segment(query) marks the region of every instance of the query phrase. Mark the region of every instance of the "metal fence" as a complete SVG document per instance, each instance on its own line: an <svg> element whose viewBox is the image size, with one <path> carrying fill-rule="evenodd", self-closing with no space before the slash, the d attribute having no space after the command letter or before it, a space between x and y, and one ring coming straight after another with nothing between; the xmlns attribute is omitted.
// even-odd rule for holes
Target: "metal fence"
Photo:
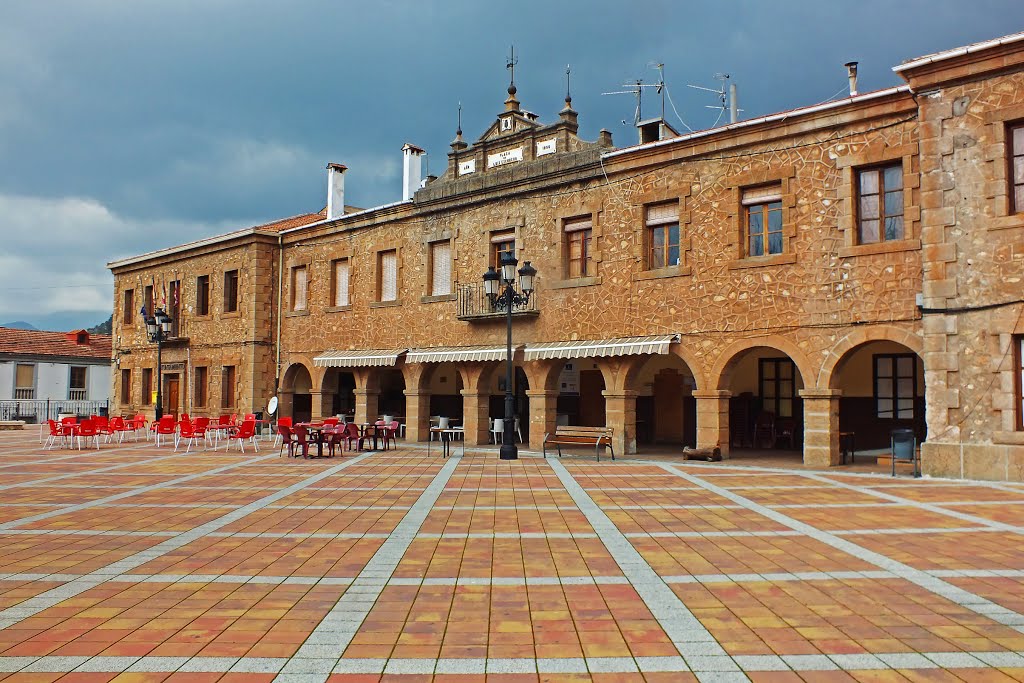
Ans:
<svg viewBox="0 0 1024 683"><path fill-rule="evenodd" d="M474 283L470 284L457 284L458 304L458 318L486 318L507 315L507 309L502 305L495 303L486 293L482 283ZM512 315L537 313L537 298L535 293L526 303L513 305Z"/></svg>
<svg viewBox="0 0 1024 683"><path fill-rule="evenodd" d="M109 400L0 400L0 420L4 421L13 420L21 420L32 423L38 423L50 419L56 420L60 414L68 414L85 417L92 415L106 415L109 410Z"/></svg>

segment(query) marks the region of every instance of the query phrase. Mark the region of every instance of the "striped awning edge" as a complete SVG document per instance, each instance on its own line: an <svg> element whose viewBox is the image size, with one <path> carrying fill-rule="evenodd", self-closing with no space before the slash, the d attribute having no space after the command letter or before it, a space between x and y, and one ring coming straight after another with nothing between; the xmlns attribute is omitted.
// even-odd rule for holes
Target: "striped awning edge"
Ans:
<svg viewBox="0 0 1024 683"><path fill-rule="evenodd" d="M410 349L404 360L409 363L474 362L499 361L507 359L507 350L505 346L463 346L461 347L441 347L414 349ZM513 345L513 355L521 347Z"/></svg>
<svg viewBox="0 0 1024 683"><path fill-rule="evenodd" d="M671 343L679 341L679 336L675 334L653 336L621 338L604 340L588 340L527 344L525 351L525 360L553 359L562 358L566 359L631 355L658 354L667 354Z"/></svg>
<svg viewBox="0 0 1024 683"><path fill-rule="evenodd" d="M394 366L401 355L405 353L405 349L395 349L393 350L353 350L329 351L313 358L314 365L320 367L373 367Z"/></svg>

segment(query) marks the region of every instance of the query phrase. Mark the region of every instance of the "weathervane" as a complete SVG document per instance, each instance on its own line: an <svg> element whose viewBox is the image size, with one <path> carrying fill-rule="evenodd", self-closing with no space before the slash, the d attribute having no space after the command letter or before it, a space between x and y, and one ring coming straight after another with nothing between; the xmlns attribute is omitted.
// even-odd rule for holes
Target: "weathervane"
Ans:
<svg viewBox="0 0 1024 683"><path fill-rule="evenodd" d="M510 48L510 55L508 61L507 59L506 67L510 72L510 81L509 90L510 94L514 94L515 92L514 73L518 60L515 56L514 47L514 43Z"/></svg>
<svg viewBox="0 0 1024 683"><path fill-rule="evenodd" d="M458 122L456 134L461 136L463 132L461 126L461 117L462 109L461 101L458 102Z"/></svg>
<svg viewBox="0 0 1024 683"><path fill-rule="evenodd" d="M571 70L569 64L567 64L565 72L566 76L566 92L565 101L567 106L571 106L571 101L570 78Z"/></svg>

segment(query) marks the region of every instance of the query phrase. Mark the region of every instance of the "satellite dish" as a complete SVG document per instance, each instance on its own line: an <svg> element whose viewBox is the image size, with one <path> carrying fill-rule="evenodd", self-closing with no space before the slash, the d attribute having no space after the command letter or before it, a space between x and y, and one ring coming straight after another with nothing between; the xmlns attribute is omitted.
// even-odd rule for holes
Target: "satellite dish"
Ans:
<svg viewBox="0 0 1024 683"><path fill-rule="evenodd" d="M267 412L271 415L275 414L277 410L278 406L278 399L276 396L272 396L269 401L267 407Z"/></svg>

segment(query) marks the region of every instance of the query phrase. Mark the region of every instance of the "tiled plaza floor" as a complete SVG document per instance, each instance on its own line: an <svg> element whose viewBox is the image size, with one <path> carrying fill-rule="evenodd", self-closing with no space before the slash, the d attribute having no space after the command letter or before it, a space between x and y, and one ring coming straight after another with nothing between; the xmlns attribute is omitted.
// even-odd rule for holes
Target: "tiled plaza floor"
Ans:
<svg viewBox="0 0 1024 683"><path fill-rule="evenodd" d="M83 451L43 450L34 431L0 433L0 681L13 682L278 681L300 683L620 683L846 681L1024 681L1024 486L889 478L874 474L690 463L663 457L597 463L585 458L498 460L493 449L446 460L417 447L319 460L283 459L268 444L261 453L181 452L142 441Z"/></svg>

